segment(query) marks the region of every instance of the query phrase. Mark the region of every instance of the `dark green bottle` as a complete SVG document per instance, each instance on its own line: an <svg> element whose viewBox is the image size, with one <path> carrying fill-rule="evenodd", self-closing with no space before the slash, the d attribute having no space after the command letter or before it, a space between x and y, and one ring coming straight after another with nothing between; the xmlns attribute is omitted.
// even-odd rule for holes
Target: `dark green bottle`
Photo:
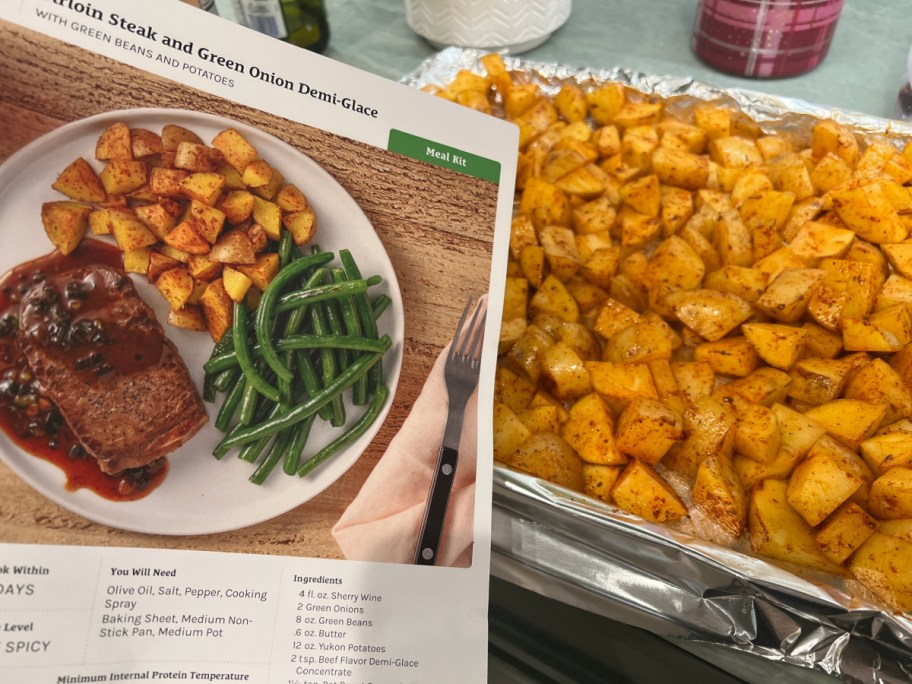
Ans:
<svg viewBox="0 0 912 684"><path fill-rule="evenodd" d="M324 0L234 0L234 8L238 21L255 30L303 48L322 53L327 46L330 34Z"/></svg>

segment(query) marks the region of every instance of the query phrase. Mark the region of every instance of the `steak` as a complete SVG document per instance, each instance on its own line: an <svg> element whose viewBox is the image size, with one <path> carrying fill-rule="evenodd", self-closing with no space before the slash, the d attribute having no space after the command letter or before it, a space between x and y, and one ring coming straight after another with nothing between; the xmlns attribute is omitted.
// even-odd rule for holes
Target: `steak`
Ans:
<svg viewBox="0 0 912 684"><path fill-rule="evenodd" d="M139 297L130 278L124 272L106 266L92 265L52 274L32 285L21 297L18 342L41 388L55 404L86 451L96 458L103 472L111 474L146 465L179 447L194 435L208 419L205 409L186 367L173 343L166 337L151 308Z"/></svg>

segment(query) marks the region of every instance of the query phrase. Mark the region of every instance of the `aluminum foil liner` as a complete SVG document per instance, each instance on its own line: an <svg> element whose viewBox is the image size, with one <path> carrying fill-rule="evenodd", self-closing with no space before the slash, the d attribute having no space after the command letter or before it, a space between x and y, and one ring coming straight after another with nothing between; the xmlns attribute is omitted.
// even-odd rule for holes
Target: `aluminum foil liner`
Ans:
<svg viewBox="0 0 912 684"><path fill-rule="evenodd" d="M794 573L736 549L701 540L687 529L656 525L549 482L502 467L495 467L492 542L492 574L540 594L667 637L722 647L812 669L854 682L912 682L912 614L895 615L868 599L859 584L797 569ZM912 124L895 121L741 89L722 89L690 79L658 76L621 68L595 69L529 62L504 54L507 70L519 72L553 96L565 80L584 85L617 80L645 93L675 99L669 107L687 107L699 101L717 101L738 107L769 131L809 138L809 117L831 118L850 125L863 135L886 135L899 144L912 137ZM450 48L435 55L401 80L412 87L448 84L461 68L485 73L479 61L482 51Z"/></svg>

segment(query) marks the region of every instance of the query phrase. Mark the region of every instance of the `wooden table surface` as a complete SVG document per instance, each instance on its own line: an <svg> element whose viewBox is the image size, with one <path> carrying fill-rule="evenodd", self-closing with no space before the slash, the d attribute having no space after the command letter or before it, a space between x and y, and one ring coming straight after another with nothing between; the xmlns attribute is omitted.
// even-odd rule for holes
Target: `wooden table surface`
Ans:
<svg viewBox="0 0 912 684"><path fill-rule="evenodd" d="M262 553L328 558L342 557L329 531L358 491L410 410L437 355L450 338L466 298L487 289L497 188L492 184L415 161L232 103L0 21L0 163L25 144L67 122L112 110L145 107L181 108L213 113L253 125L306 152L343 186L367 215L386 248L399 280L404 308L405 331L403 367L391 411L375 439L356 465L317 498L275 519L233 532L193 537L154 536L123 531L90 522L44 498L0 462L0 542L116 546L134 546Z"/></svg>

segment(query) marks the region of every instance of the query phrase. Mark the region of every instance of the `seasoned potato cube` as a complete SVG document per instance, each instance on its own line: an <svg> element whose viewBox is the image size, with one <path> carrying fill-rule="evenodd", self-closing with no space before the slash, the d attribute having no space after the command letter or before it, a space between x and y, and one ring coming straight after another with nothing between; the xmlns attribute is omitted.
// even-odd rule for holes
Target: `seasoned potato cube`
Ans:
<svg viewBox="0 0 912 684"><path fill-rule="evenodd" d="M208 205L214 205L219 197L225 184L225 176L218 173L212 173L199 172L192 173L180 182L180 193L191 200L196 200Z"/></svg>
<svg viewBox="0 0 912 684"><path fill-rule="evenodd" d="M131 273L135 273L146 274L150 263L150 250L146 247L125 251L123 257L123 263L124 271Z"/></svg>
<svg viewBox="0 0 912 684"><path fill-rule="evenodd" d="M641 364L624 364L596 361L585 362L585 366L590 375L592 386L597 392L608 400L613 408L621 409L631 400L639 396L651 398L657 398L656 389L647 365Z"/></svg>
<svg viewBox="0 0 912 684"><path fill-rule="evenodd" d="M622 83L612 82L588 92L585 96L589 109L589 113L595 121L601 124L611 123L616 116L623 108L626 101L626 94Z"/></svg>
<svg viewBox="0 0 912 684"><path fill-rule="evenodd" d="M146 274L149 281L154 283L160 275L166 271L179 266L181 262L172 257L153 250L149 250L149 256Z"/></svg>
<svg viewBox="0 0 912 684"><path fill-rule="evenodd" d="M214 244L217 240L220 233L225 222L225 214L220 210L214 207L192 199L190 206L190 220L197 232L210 244Z"/></svg>
<svg viewBox="0 0 912 684"><path fill-rule="evenodd" d="M149 176L149 185L152 192L159 196L168 197L179 197L183 194L181 190L183 181L189 177L189 172L178 169L169 169L158 167L152 167Z"/></svg>
<svg viewBox="0 0 912 684"><path fill-rule="evenodd" d="M176 311L169 309L167 320L168 324L178 328L196 331L207 331L207 326L206 321L201 309L197 306L188 304L182 310Z"/></svg>
<svg viewBox="0 0 912 684"><path fill-rule="evenodd" d="M188 262L188 267L191 273L196 280L209 281L213 280L221 274L223 266L221 262L214 261L203 255L190 255Z"/></svg>
<svg viewBox="0 0 912 684"><path fill-rule="evenodd" d="M798 512L788 503L786 494L788 483L778 479L766 479L754 486L750 498L748 516L748 529L750 544L754 552L781 561L798 564L834 574L841 574L840 567L820 551L811 528Z"/></svg>
<svg viewBox="0 0 912 684"><path fill-rule="evenodd" d="M573 348L564 342L559 341L542 352L541 361L541 381L545 389L561 400L576 398L588 393L591 388L591 382L583 361Z"/></svg>
<svg viewBox="0 0 912 684"><path fill-rule="evenodd" d="M735 295L703 289L689 291L673 292L667 296L667 300L679 320L706 340L713 341L719 340L749 318L752 312L751 305Z"/></svg>
<svg viewBox="0 0 912 684"><path fill-rule="evenodd" d="M663 462L665 466L690 478L694 478L699 466L709 455L718 454L728 456L732 455L737 416L726 403L711 397L700 397L686 407L684 415L684 440L674 445L667 453Z"/></svg>
<svg viewBox="0 0 912 684"><path fill-rule="evenodd" d="M243 302L253 282L248 276L241 272L230 267L226 266L223 270L222 275L224 287L230 298L235 302Z"/></svg>
<svg viewBox="0 0 912 684"><path fill-rule="evenodd" d="M852 375L845 388L844 397L850 399L856 399L874 403L886 405L887 411L884 417L884 423L893 423L900 419L912 415L912 395L899 374L882 359L876 358L866 365L862 366Z"/></svg>
<svg viewBox="0 0 912 684"><path fill-rule="evenodd" d="M233 302L225 290L223 280L219 278L210 283L202 295L199 303L205 316L207 327L213 340L217 342L231 325L233 316Z"/></svg>
<svg viewBox="0 0 912 684"><path fill-rule="evenodd" d="M897 466L888 469L871 483L870 493L868 502L870 513L880 519L899 519L912 517L912 468Z"/></svg>
<svg viewBox="0 0 912 684"><path fill-rule="evenodd" d="M99 160L131 160L133 157L130 128L124 122L116 122L103 131L96 143L95 158Z"/></svg>
<svg viewBox="0 0 912 684"><path fill-rule="evenodd" d="M755 323L751 324L745 323L741 329L746 339L752 344L760 358L771 366L784 370L790 369L798 359L802 351L806 335L806 331L802 328L776 324Z"/></svg>
<svg viewBox="0 0 912 684"><path fill-rule="evenodd" d="M850 447L857 448L860 442L873 435L881 423L886 411L886 406L882 404L874 404L853 399L838 399L810 408L804 415L822 426L832 435Z"/></svg>
<svg viewBox="0 0 912 684"><path fill-rule="evenodd" d="M200 233L196 228L193 222L189 221L183 221L176 226L164 237L164 243L189 254L203 255L210 252L210 244Z"/></svg>
<svg viewBox="0 0 912 684"><path fill-rule="evenodd" d="M106 192L110 195L126 194L138 189L146 184L148 175L146 162L124 159L112 159L101 171L99 178Z"/></svg>
<svg viewBox="0 0 912 684"><path fill-rule="evenodd" d="M132 157L139 158L160 154L163 149L161 136L149 130L140 128L135 128L130 130L132 145Z"/></svg>
<svg viewBox="0 0 912 684"><path fill-rule="evenodd" d="M280 264L278 255L274 253L266 253L256 256L253 264L249 265L239 262L235 262L235 268L252 280L254 286L260 290L265 290L268 285L278 272Z"/></svg>
<svg viewBox="0 0 912 684"><path fill-rule="evenodd" d="M780 443L779 424L775 413L769 408L760 404L750 404L738 417L738 421L735 428L734 445L735 452L753 460L763 463L767 463L774 459L779 451Z"/></svg>
<svg viewBox="0 0 912 684"><path fill-rule="evenodd" d="M669 449L683 435L683 418L675 410L657 400L644 397L637 397L631 401L620 415L617 426L617 448L622 452L653 465L657 464Z"/></svg>
<svg viewBox="0 0 912 684"><path fill-rule="evenodd" d="M912 543L890 535L874 532L849 560L848 565L850 573L894 609L901 611L912 611Z"/></svg>
<svg viewBox="0 0 912 684"><path fill-rule="evenodd" d="M879 430L877 434L861 442L859 446L860 452L865 461L877 475L882 474L892 466L902 466L909 467L912 463L912 421L905 419L895 423L887 425Z"/></svg>
<svg viewBox="0 0 912 684"><path fill-rule="evenodd" d="M115 211L111 210L108 214L108 224L119 248L124 252L151 246L158 242L158 237L140 221L133 212L123 210Z"/></svg>
<svg viewBox="0 0 912 684"><path fill-rule="evenodd" d="M530 310L534 313L549 313L569 322L575 322L579 320L580 314L578 305L561 281L550 273L542 283L541 287L535 293L530 301Z"/></svg>
<svg viewBox="0 0 912 684"><path fill-rule="evenodd" d="M275 197L275 201L283 210L288 212L301 211L308 208L309 204L304 194L294 184L285 183L281 187Z"/></svg>
<svg viewBox="0 0 912 684"><path fill-rule="evenodd" d="M107 191L96 173L86 160L82 158L77 158L62 171L58 176L52 187L73 200L87 202L104 202L107 198Z"/></svg>
<svg viewBox="0 0 912 684"><path fill-rule="evenodd" d="M653 154L651 162L653 170L661 182L670 185L691 190L706 187L709 176L709 160L704 157L681 150L659 147Z"/></svg>
<svg viewBox="0 0 912 684"><path fill-rule="evenodd" d="M622 470L622 466L615 466L584 463L583 468L583 476L584 482L583 489L584 493L607 502L611 502L611 490Z"/></svg>
<svg viewBox="0 0 912 684"><path fill-rule="evenodd" d="M187 302L194 288L194 282L192 277L185 267L177 267L165 271L155 280L155 284L173 311L179 311Z"/></svg>
<svg viewBox="0 0 912 684"><path fill-rule="evenodd" d="M743 378L755 371L759 362L759 356L753 344L745 337L737 336L699 344L694 350L694 360L708 364L714 373Z"/></svg>
<svg viewBox="0 0 912 684"><path fill-rule="evenodd" d="M634 458L624 469L611 490L611 495L616 505L621 509L654 522L672 522L687 515L687 508L667 482L649 465Z"/></svg>
<svg viewBox="0 0 912 684"><path fill-rule="evenodd" d="M814 159L819 159L830 153L835 155L847 163L850 167L854 167L860 155L858 143L853 133L844 125L830 119L815 124L812 131L812 154Z"/></svg>
<svg viewBox="0 0 912 684"><path fill-rule="evenodd" d="M225 194L223 198L217 203L217 208L222 211L227 221L232 224L239 224L251 217L254 205L254 196L249 192L245 190L231 190Z"/></svg>
<svg viewBox="0 0 912 684"><path fill-rule="evenodd" d="M877 521L873 518L862 508L854 502L848 502L835 512L830 518L815 534L815 539L823 553L834 562L841 564L859 548L877 529Z"/></svg>
<svg viewBox="0 0 912 684"><path fill-rule="evenodd" d="M73 201L58 201L43 203L41 210L41 219L46 234L54 246L64 255L71 253L79 244L85 235L88 225L87 219L93 208L89 205Z"/></svg>
<svg viewBox="0 0 912 684"><path fill-rule="evenodd" d="M848 500L865 481L856 463L854 454L838 444L821 440L814 445L803 461L796 466L789 479L787 490L787 501L795 510L799 512L809 525L814 527L824 520L844 502Z"/></svg>
<svg viewBox="0 0 912 684"><path fill-rule="evenodd" d="M798 321L804 313L808 304L825 272L818 269L805 269L791 268L783 271L773 280L761 296L754 304L759 310L777 320L788 323L793 323Z"/></svg>
<svg viewBox="0 0 912 684"><path fill-rule="evenodd" d="M566 412L558 404L543 404L521 409L516 411L517 416L532 433L545 432L559 433L560 429L565 417Z"/></svg>
<svg viewBox="0 0 912 684"><path fill-rule="evenodd" d="M180 141L177 146L173 164L175 168L187 170L193 172L215 172L223 160L222 154L217 150L196 142Z"/></svg>
<svg viewBox="0 0 912 684"><path fill-rule="evenodd" d="M577 491L583 490L583 462L574 451L559 435L551 433L537 433L532 435L520 445L518 449L503 459L506 464L540 478Z"/></svg>
<svg viewBox="0 0 912 684"><path fill-rule="evenodd" d="M505 461L531 436L531 432L508 405L496 401L493 410L493 425L494 429L493 438L494 457L498 460Z"/></svg>
<svg viewBox="0 0 912 684"><path fill-rule="evenodd" d="M807 221L789 243L789 248L800 258L810 262L816 259L825 258L841 258L848 250L856 236L852 231L816 221Z"/></svg>
<svg viewBox="0 0 912 684"><path fill-rule="evenodd" d="M713 454L703 460L697 471L692 491L694 505L704 512L735 539L740 535L746 523L747 511L747 497L742 484L729 457L719 454Z"/></svg>
<svg viewBox="0 0 912 684"><path fill-rule="evenodd" d="M846 351L891 352L898 351L912 341L912 315L906 305L898 304L875 312L866 319L851 317L843 318L843 345Z"/></svg>
<svg viewBox="0 0 912 684"><path fill-rule="evenodd" d="M854 369L854 365L843 359L829 359L813 357L799 360L791 370L791 383L788 389L788 396L799 401L809 404L821 404L834 400L840 396L848 380L849 375Z"/></svg>
<svg viewBox="0 0 912 684"><path fill-rule="evenodd" d="M222 233L215 244L210 247L206 242L205 251L197 253L204 254L208 253L208 258L213 261L232 264L254 264L256 260L256 253L249 237L243 230L233 229Z"/></svg>
<svg viewBox="0 0 912 684"><path fill-rule="evenodd" d="M614 420L607 406L598 394L590 393L580 399L570 408L568 417L561 429L561 435L584 462L605 465L621 465L627 462L627 457L618 450L614 435Z"/></svg>
<svg viewBox="0 0 912 684"><path fill-rule="evenodd" d="M175 212L172 207L164 202L171 202L163 197L160 202L155 204L140 205L133 209L135 216L161 240L173 229L177 222L177 217Z"/></svg>
<svg viewBox="0 0 912 684"><path fill-rule="evenodd" d="M889 201L880 184L875 182L870 184L832 193L832 200L835 211L846 225L853 230L863 239L877 244L899 242L906 238L909 230L902 221Z"/></svg>
<svg viewBox="0 0 912 684"><path fill-rule="evenodd" d="M266 160L258 159L249 163L242 173L242 180L245 185L249 187L254 188L268 184L272 179L274 171L271 165Z"/></svg>
<svg viewBox="0 0 912 684"><path fill-rule="evenodd" d="M565 282L575 275L581 264L573 232L568 228L557 226L546 226L539 231L539 239L552 274L557 279Z"/></svg>

